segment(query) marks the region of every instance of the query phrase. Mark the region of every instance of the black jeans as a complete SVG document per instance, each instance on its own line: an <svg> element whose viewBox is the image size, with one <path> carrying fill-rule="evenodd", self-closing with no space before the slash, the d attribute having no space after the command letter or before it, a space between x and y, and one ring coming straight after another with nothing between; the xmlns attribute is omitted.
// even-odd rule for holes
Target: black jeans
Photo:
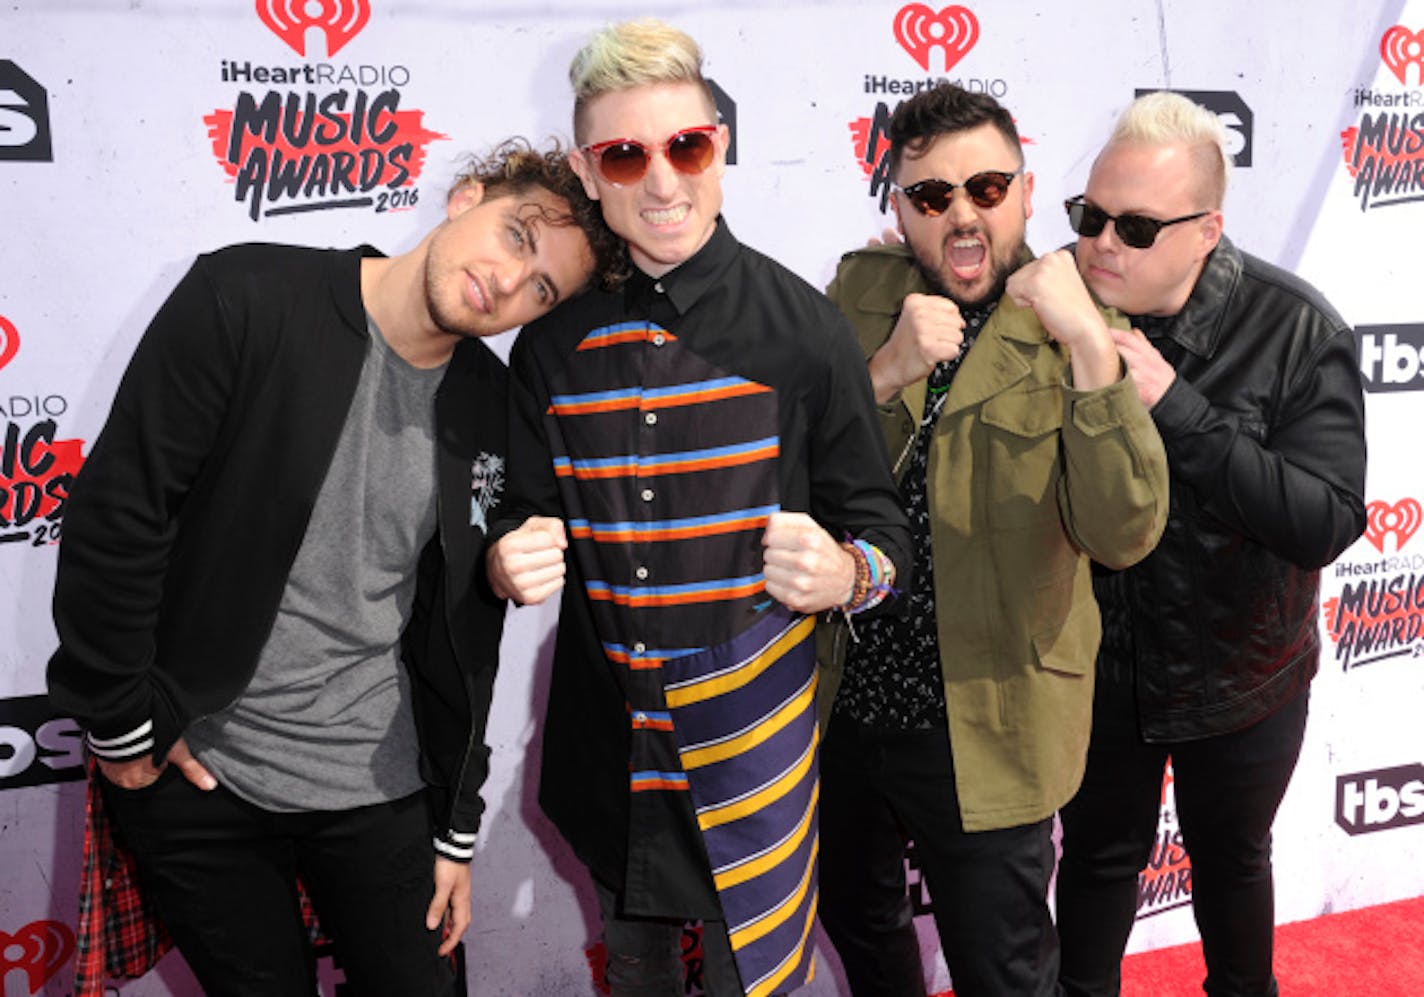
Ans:
<svg viewBox="0 0 1424 997"><path fill-rule="evenodd" d="M425 929L425 915L434 892L434 855L429 818L421 792L394 802L339 812L274 813L252 806L222 787L209 792L197 789L171 764L153 785L132 792L104 782L104 799L122 840L136 854L142 887L151 895L178 947L209 997L309 997L315 990L314 958L300 912L296 885L299 875L312 899L324 932L331 938L352 994L364 997L447 995L453 979L449 962L437 956L441 933Z"/></svg>
<svg viewBox="0 0 1424 997"><path fill-rule="evenodd" d="M595 878L594 883L602 917L605 947L607 951L606 978L612 997L682 997L687 991L682 953L685 922L677 919L626 917L618 913L618 894ZM725 921L709 920L703 923L702 942L701 990L708 997L742 997L744 992L735 962Z"/></svg>
<svg viewBox="0 0 1424 997"><path fill-rule="evenodd" d="M1168 744L1148 744L1140 737L1132 689L1129 685L1100 681L1095 696L1093 729L1084 786L1062 812L1063 852L1056 891L1058 923L1062 946L1062 980L1069 997L1110 997L1119 993L1121 959L1136 916L1138 873L1146 866L1156 838L1164 767L1171 755L1178 822L1190 860L1194 914L1202 940L1207 972L1204 990L1213 997L1266 997L1277 993L1272 967L1274 916L1270 829L1301 750L1308 707L1308 692L1247 729L1198 740Z"/></svg>
<svg viewBox="0 0 1424 997"><path fill-rule="evenodd" d="M957 997L1046 997L1057 993L1058 944L1046 900L1054 863L1051 819L1024 826L970 833L963 830L956 794L954 769L947 731L877 731L837 718L830 724L822 751L820 915L856 997L922 997L926 992L921 957L906 890L905 844L913 839L921 873L928 886L941 945Z"/></svg>

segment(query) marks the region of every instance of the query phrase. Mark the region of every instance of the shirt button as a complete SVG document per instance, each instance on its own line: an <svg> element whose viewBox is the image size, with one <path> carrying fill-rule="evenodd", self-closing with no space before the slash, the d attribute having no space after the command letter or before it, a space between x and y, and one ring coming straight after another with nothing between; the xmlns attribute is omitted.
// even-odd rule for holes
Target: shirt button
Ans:
<svg viewBox="0 0 1424 997"><path fill-rule="evenodd" d="M657 281L654 285L654 290L660 294L665 293L664 288L661 282Z"/></svg>
<svg viewBox="0 0 1424 997"><path fill-rule="evenodd" d="M664 345L665 341L665 337L661 332L654 335L652 341L653 345L658 346Z"/></svg>
<svg viewBox="0 0 1424 997"><path fill-rule="evenodd" d="M642 500L646 502L651 502L654 497L654 490L648 488L642 489L641 496Z"/></svg>
<svg viewBox="0 0 1424 997"><path fill-rule="evenodd" d="M653 412L647 412L644 417L645 423L650 426L656 425L658 418L657 414Z"/></svg>
<svg viewBox="0 0 1424 997"><path fill-rule="evenodd" d="M634 643L632 647L633 651L637 654L641 654L645 652L646 646L643 642L639 641Z"/></svg>
<svg viewBox="0 0 1424 997"><path fill-rule="evenodd" d="M639 566L635 572L635 576L640 580L646 580L649 575L648 567L644 566Z"/></svg>

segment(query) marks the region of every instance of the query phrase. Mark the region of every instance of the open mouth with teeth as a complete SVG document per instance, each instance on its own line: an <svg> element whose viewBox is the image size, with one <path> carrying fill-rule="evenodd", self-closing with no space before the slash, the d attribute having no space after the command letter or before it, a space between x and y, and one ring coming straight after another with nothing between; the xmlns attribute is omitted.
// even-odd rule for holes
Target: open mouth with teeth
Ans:
<svg viewBox="0 0 1424 997"><path fill-rule="evenodd" d="M948 262L955 275L962 280L971 280L979 276L983 269L987 254L986 248L983 242L976 238L959 238L951 241L949 247Z"/></svg>
<svg viewBox="0 0 1424 997"><path fill-rule="evenodd" d="M659 226L676 225L685 219L689 211L688 205L684 204L661 209L647 209L642 212L643 219L652 225Z"/></svg>

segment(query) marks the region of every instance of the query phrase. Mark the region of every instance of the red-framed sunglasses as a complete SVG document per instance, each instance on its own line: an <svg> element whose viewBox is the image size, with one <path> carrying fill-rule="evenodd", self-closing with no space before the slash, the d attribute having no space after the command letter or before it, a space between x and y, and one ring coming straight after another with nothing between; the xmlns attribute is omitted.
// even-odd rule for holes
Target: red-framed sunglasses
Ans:
<svg viewBox="0 0 1424 997"><path fill-rule="evenodd" d="M661 152L676 171L688 175L701 174L711 165L715 156L714 136L717 130L715 124L685 128L675 133L660 145L651 148L636 140L623 138L582 146L582 150L593 162L606 181L618 186L636 183L644 177L650 165L653 154Z"/></svg>

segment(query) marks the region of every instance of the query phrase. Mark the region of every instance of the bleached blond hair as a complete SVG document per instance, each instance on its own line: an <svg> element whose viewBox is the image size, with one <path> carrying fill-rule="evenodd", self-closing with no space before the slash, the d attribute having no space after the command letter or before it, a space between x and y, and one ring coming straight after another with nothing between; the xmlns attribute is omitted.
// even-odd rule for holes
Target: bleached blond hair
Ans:
<svg viewBox="0 0 1424 997"><path fill-rule="evenodd" d="M1201 192L1207 202L1204 207L1218 210L1222 207L1229 179L1231 160L1227 152L1227 138L1225 128L1215 113L1180 94L1167 91L1157 91L1139 97L1122 112L1114 127L1108 144L1134 144L1156 146L1182 144L1189 147L1201 182Z"/></svg>
<svg viewBox="0 0 1424 997"><path fill-rule="evenodd" d="M596 33L575 56L569 68L569 78L575 95L574 128L576 143L585 141L586 111L589 102L603 94L648 85L675 83L691 83L702 89L713 124L717 120L715 102L702 74L702 54L697 42L684 32L655 18L643 18L610 25Z"/></svg>

